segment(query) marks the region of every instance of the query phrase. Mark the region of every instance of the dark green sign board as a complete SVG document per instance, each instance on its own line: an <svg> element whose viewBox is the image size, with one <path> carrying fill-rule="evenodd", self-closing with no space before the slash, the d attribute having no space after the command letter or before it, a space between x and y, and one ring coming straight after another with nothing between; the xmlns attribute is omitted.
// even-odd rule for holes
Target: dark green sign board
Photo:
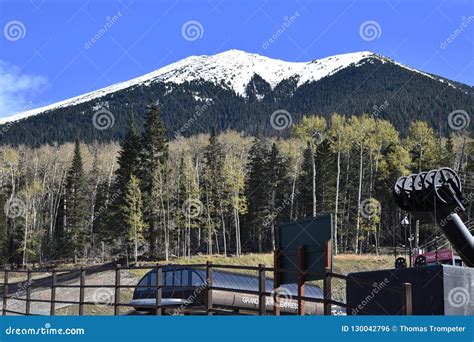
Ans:
<svg viewBox="0 0 474 342"><path fill-rule="evenodd" d="M292 271L290 272L280 272L280 284L297 283L299 279L299 250L300 246L304 246L304 269L308 272L305 277L305 280L318 280L323 279L325 270L327 263L327 257L328 251L327 246L327 242L332 240L332 216L328 214L295 221L291 221L278 226L277 235L277 246L279 253L278 261L280 269Z"/></svg>

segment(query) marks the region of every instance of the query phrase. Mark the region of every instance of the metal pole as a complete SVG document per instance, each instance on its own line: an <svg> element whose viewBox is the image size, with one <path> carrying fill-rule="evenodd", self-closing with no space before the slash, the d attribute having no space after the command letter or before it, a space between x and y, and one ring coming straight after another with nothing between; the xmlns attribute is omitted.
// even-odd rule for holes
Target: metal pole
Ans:
<svg viewBox="0 0 474 342"><path fill-rule="evenodd" d="M265 265L263 264L259 264L259 315L266 315L266 293L265 295L266 289L266 278Z"/></svg>
<svg viewBox="0 0 474 342"><path fill-rule="evenodd" d="M415 227L415 248L419 254L418 248L419 250L419 234L420 220L416 220Z"/></svg>
<svg viewBox="0 0 474 342"><path fill-rule="evenodd" d="M411 283L403 283L403 310L403 314L406 315L411 315L413 314L412 309L412 287Z"/></svg>
<svg viewBox="0 0 474 342"><path fill-rule="evenodd" d="M404 256L406 260L407 257L407 243L408 245L407 236L407 228L405 225L404 230Z"/></svg>
<svg viewBox="0 0 474 342"><path fill-rule="evenodd" d="M411 269L412 265L412 257L413 253L412 252L413 249L412 244L412 240L411 229L410 227L410 232L409 245L410 243L409 248L409 266Z"/></svg>

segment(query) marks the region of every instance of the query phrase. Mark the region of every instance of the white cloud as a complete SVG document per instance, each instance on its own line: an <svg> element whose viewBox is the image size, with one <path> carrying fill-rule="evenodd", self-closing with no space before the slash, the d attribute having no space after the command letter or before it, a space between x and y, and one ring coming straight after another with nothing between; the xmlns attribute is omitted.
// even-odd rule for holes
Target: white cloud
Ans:
<svg viewBox="0 0 474 342"><path fill-rule="evenodd" d="M27 110L31 108L38 92L45 86L47 85L47 80L44 76L32 75L23 73L20 67L13 65L2 60L0 60L0 117L10 116Z"/></svg>

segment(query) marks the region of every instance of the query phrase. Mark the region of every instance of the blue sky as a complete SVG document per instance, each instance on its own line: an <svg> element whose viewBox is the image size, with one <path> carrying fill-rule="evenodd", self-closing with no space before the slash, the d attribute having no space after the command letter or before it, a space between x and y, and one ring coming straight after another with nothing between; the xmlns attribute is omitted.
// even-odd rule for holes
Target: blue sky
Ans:
<svg viewBox="0 0 474 342"><path fill-rule="evenodd" d="M188 56L199 54L212 54L234 48L290 61L305 61L341 53L368 50L387 56L415 68L474 86L474 2L470 0L374 0L370 1L314 0L233 0L158 0L83 1L35 0L0 0L0 26L3 34L0 38L0 117L6 116L75 96L141 75ZM183 26L190 22L199 31L197 36L183 36ZM277 31L293 16L283 33ZM273 35L277 37L272 43L267 42Z"/></svg>

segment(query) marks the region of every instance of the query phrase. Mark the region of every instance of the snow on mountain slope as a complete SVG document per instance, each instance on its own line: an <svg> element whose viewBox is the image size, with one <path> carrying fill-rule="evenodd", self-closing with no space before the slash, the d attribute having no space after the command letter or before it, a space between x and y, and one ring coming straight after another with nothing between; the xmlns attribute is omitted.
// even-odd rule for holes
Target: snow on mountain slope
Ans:
<svg viewBox="0 0 474 342"><path fill-rule="evenodd" d="M292 77L298 77L298 86L307 82L316 81L322 78L333 74L342 69L352 65L356 66L363 60L369 57L378 59L384 63L391 60L367 51L336 55L308 62L288 62L238 50L230 50L214 55L192 56L176 62L152 72L125 82L118 83L105 88L59 102L4 118L0 118L0 124L18 120L48 111L60 108L72 106L98 98L114 92L138 85L148 85L153 82L170 82L178 84L188 81L199 80L208 81L217 84L224 84L241 96L245 96L245 88L255 74L261 76L273 88L283 80Z"/></svg>
<svg viewBox="0 0 474 342"><path fill-rule="evenodd" d="M299 79L298 86L308 81L315 81L332 74L367 57L376 56L370 52L360 52L337 55L309 62L288 62L237 50L230 50L225 52L211 56L193 56L157 70L157 78L163 81L179 84L194 79L202 79L219 85L222 81L240 95L245 96L245 88L256 73L269 83L272 88L285 79L296 75Z"/></svg>

